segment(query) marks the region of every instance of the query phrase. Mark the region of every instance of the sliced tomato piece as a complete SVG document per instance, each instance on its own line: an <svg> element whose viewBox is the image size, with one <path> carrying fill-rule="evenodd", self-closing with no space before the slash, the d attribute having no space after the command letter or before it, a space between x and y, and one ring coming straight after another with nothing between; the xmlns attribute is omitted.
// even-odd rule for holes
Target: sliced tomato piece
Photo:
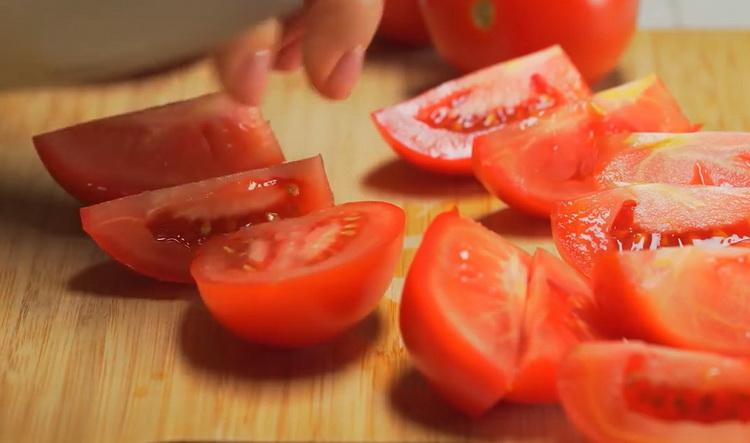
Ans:
<svg viewBox="0 0 750 443"><path fill-rule="evenodd" d="M750 356L750 305L746 302L750 283L750 251L746 248L701 248L692 246L683 248L668 248L657 250L604 254L597 262L594 275L596 295L601 313L601 322L613 336L636 338L677 347L718 352L731 355Z"/></svg>
<svg viewBox="0 0 750 443"><path fill-rule="evenodd" d="M194 99L93 121L35 136L33 140L40 158L50 173L65 190L84 203L96 203L146 191L168 187L276 164L285 160L272 131L257 108L241 106L222 94L211 94Z"/></svg>
<svg viewBox="0 0 750 443"><path fill-rule="evenodd" d="M386 141L406 160L420 167L437 172L468 175L472 173L471 155L473 139L478 135L535 116L542 115L566 103L588 97L590 92L584 81L561 49L556 46L542 51L491 67L445 83L405 102L376 111L372 115L375 124Z"/></svg>
<svg viewBox="0 0 750 443"><path fill-rule="evenodd" d="M405 223L405 215L402 209L385 202L355 202L321 210L301 217L253 226L227 235L212 238L198 250L190 270L198 285L202 299L218 321L239 336L257 343L289 347L312 345L331 338L357 323L373 310L390 283L400 254Z"/></svg>
<svg viewBox="0 0 750 443"><path fill-rule="evenodd" d="M518 366L512 389L507 396L507 400L525 403L553 403L558 401L557 384L558 369L563 357L577 344L583 341L593 340L602 336L595 330L596 312L593 291L587 282L572 268L544 250L538 249L532 259L526 304L522 327Z"/></svg>
<svg viewBox="0 0 750 443"><path fill-rule="evenodd" d="M140 273L160 280L191 283L189 268L194 249L212 235L236 231L241 227L282 218L299 216L332 205L333 199L321 158L316 157L304 160L154 191L149 191L83 208L80 212L84 229L104 251L117 261Z"/></svg>
<svg viewBox="0 0 750 443"><path fill-rule="evenodd" d="M475 175L489 191L510 205L525 212L544 217L548 216L556 202L577 197L594 191L599 187L593 173L601 168L600 164L615 154L599 146L599 137L607 134L633 130L648 131L688 131L691 126L667 91L656 77L648 77L597 94L590 103L584 101L564 106L536 119L528 119L518 124L502 128L477 137L474 142L473 163Z"/></svg>
<svg viewBox="0 0 750 443"><path fill-rule="evenodd" d="M590 277L595 259L605 251L621 251L651 249L670 246L684 246L693 244L727 246L750 239L750 188L656 184L641 184L603 191L573 200L560 202L552 215L552 230L554 239L561 256L585 275Z"/></svg>
<svg viewBox="0 0 750 443"><path fill-rule="evenodd" d="M679 350L639 343L598 342L581 344L565 358L561 367L558 386L562 403L570 420L592 441L602 443L703 443L715 441L725 443L746 443L750 437L750 363L745 360L735 359L704 352Z"/></svg>
<svg viewBox="0 0 750 443"><path fill-rule="evenodd" d="M730 132L697 132L682 134L652 133L637 133L629 135L618 135L609 137L603 149L608 160L597 172L597 181L601 187L613 187L620 183L664 183L750 187L750 133Z"/></svg>
<svg viewBox="0 0 750 443"><path fill-rule="evenodd" d="M516 362L522 316L526 294L529 255L474 221L460 217L456 211L439 215L428 228L411 264L406 278L400 309L400 327L405 345L416 367L450 403L470 416L481 415L503 397L510 387Z"/></svg>

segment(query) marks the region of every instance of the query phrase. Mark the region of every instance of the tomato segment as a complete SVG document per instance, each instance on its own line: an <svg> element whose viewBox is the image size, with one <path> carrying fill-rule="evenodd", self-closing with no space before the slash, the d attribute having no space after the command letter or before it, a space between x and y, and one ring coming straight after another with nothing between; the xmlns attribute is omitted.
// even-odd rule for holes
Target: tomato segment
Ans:
<svg viewBox="0 0 750 443"><path fill-rule="evenodd" d="M449 402L462 411L473 416L480 415L503 397L510 387L516 363L521 324L526 294L529 259L527 254L477 223L461 217L455 211L439 215L430 225L408 271L400 307L400 329L407 349L416 367Z"/></svg>
<svg viewBox="0 0 750 443"><path fill-rule="evenodd" d="M50 173L63 188L83 203L96 203L146 191L164 188L280 163L285 159L271 129L257 108L240 106L222 94L212 94L185 101L88 122L36 136L33 140L39 156Z"/></svg>
<svg viewBox="0 0 750 443"><path fill-rule="evenodd" d="M116 260L138 272L161 280L183 282L192 281L188 271L193 249L213 235L234 231L246 226L282 218L299 216L331 205L333 200L321 159L317 157L165 189L145 192L80 209L83 228L103 250Z"/></svg>
<svg viewBox="0 0 750 443"><path fill-rule="evenodd" d="M597 262L593 278L600 314L600 324L605 325L612 336L637 338L672 346L718 352L729 355L750 356L750 308L747 303L747 288L750 284L750 251L745 248L701 248L693 246L682 248L668 248L659 250L604 254Z"/></svg>
<svg viewBox="0 0 750 443"><path fill-rule="evenodd" d="M678 350L639 343L600 342L581 344L564 359L558 385L563 406L569 418L592 441L606 443L634 442L645 443L703 443L709 441L733 443L746 442L750 433L750 364L746 361L702 352Z"/></svg>
<svg viewBox="0 0 750 443"><path fill-rule="evenodd" d="M355 202L324 209L304 216L257 225L229 234L213 237L198 250L190 270L197 283L203 300L216 319L240 337L258 343L287 347L307 346L327 340L356 324L373 310L390 283L401 251L405 219L403 210L385 202Z"/></svg>
<svg viewBox="0 0 750 443"><path fill-rule="evenodd" d="M541 115L562 104L577 101L590 95L589 90L564 53L556 46L545 50L488 68L445 83L410 100L373 112L372 117L380 133L399 155L418 166L438 172L467 175L471 173L471 150L474 137L491 129L501 128L529 117Z"/></svg>
<svg viewBox="0 0 750 443"><path fill-rule="evenodd" d="M654 184L642 184L608 190L559 203L552 215L552 229L555 242L562 257L584 274L590 276L595 259L603 252L615 250L634 250L675 245L706 244L725 246L740 242L750 236L750 228L747 221L750 216L750 189L719 186L701 186Z"/></svg>

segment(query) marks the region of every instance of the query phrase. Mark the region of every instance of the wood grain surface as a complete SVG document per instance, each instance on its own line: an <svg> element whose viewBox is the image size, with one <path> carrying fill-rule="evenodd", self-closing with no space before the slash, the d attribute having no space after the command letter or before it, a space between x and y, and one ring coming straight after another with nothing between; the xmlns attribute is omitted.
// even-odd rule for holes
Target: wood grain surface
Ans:
<svg viewBox="0 0 750 443"><path fill-rule="evenodd" d="M125 442L198 440L451 441L460 440L569 443L583 441L556 406L534 407L500 404L484 418L472 422L451 410L435 396L411 367L397 331L397 305L403 274L425 227L434 215L452 204L528 249L551 246L548 223L523 217L487 195L475 181L431 176L399 162L371 126L369 111L401 100L453 75L431 53L373 49L363 79L349 101L328 103L310 91L301 75L277 76L272 82L264 108L290 160L322 152L338 202L380 198L403 206L408 212L406 248L393 285L374 314L344 336L324 346L300 351L280 351L247 345L225 332L206 314L193 287L154 283L111 262L81 231L76 203L54 184L38 160L30 142L30 135L86 120L191 97L217 88L210 66L204 62L162 75L114 84L1 93L0 102L0 442ZM750 32L651 32L637 35L610 85L655 72L662 77L692 119L705 123L705 129L750 130Z"/></svg>

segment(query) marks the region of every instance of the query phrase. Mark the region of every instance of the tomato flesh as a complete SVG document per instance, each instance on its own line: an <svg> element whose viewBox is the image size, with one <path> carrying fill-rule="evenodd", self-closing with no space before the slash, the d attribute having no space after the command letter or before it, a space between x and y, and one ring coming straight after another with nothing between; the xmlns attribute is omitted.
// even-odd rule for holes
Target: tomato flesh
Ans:
<svg viewBox="0 0 750 443"><path fill-rule="evenodd" d="M139 273L165 281L190 282L189 266L194 249L216 234L231 232L244 227L281 218L295 217L332 205L333 199L320 156L308 159L159 190L146 192L82 208L81 215L84 230L114 259Z"/></svg>
<svg viewBox="0 0 750 443"><path fill-rule="evenodd" d="M480 134L549 112L556 107L588 97L591 93L560 47L552 47L545 50L485 69L445 83L405 102L376 111L372 115L375 124L381 134L394 150L406 160L420 167L437 172L467 175L471 174L471 155L473 138Z"/></svg>
<svg viewBox="0 0 750 443"><path fill-rule="evenodd" d="M552 229L555 242L562 257L585 275L590 277L595 259L606 251L652 249L666 246L709 245L728 246L746 240L750 235L750 228L747 221L750 216L750 189L719 186L702 186L655 184L639 184L605 191L558 203L552 215Z"/></svg>
<svg viewBox="0 0 750 443"><path fill-rule="evenodd" d="M405 345L416 367L448 402L472 417L482 414L503 397L510 387L516 362L527 284L529 258L527 254L477 223L461 217L455 211L439 215L430 225L408 271L400 307L400 328Z"/></svg>
<svg viewBox="0 0 750 443"><path fill-rule="evenodd" d="M286 347L308 346L331 339L360 321L374 309L391 281L401 250L405 219L403 210L385 202L354 202L320 210L304 216L257 225L229 234L213 237L198 249L191 271L206 305L219 322L242 338L257 343Z"/></svg>
<svg viewBox="0 0 750 443"><path fill-rule="evenodd" d="M96 203L146 191L169 187L281 163L284 158L275 136L258 109L239 105L223 94L211 94L185 101L93 121L35 136L33 140L39 156L50 173L65 190L84 203Z"/></svg>
<svg viewBox="0 0 750 443"><path fill-rule="evenodd" d="M746 361L703 352L678 350L635 342L600 342L581 344L566 357L562 364L558 384L561 400L568 417L592 441L606 443L632 442L647 443L702 443L708 441L718 441L730 443L746 442L750 433L750 364Z"/></svg>
<svg viewBox="0 0 750 443"><path fill-rule="evenodd" d="M683 248L669 248L657 250L605 254L597 261L593 278L600 315L600 324L605 325L612 336L636 338L677 347L718 352L728 355L750 356L750 309L746 301L747 288L750 284L750 252L745 248L703 248L692 246Z"/></svg>

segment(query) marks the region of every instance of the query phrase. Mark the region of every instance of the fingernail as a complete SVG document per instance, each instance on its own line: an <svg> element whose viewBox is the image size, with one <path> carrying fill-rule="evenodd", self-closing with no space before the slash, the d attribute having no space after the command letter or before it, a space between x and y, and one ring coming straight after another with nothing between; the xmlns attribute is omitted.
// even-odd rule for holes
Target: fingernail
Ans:
<svg viewBox="0 0 750 443"><path fill-rule="evenodd" d="M279 50L274 61L274 69L284 71L289 71L294 70L300 67L302 63L302 39L292 40Z"/></svg>
<svg viewBox="0 0 750 443"><path fill-rule="evenodd" d="M271 51L266 49L251 54L241 61L233 78L234 87L239 99L248 104L257 106L261 103L264 91L267 84L269 70L271 67Z"/></svg>
<svg viewBox="0 0 750 443"><path fill-rule="evenodd" d="M326 81L326 91L328 96L334 99L342 99L349 96L362 69L364 58L364 47L358 46L353 49L345 53L339 60Z"/></svg>

